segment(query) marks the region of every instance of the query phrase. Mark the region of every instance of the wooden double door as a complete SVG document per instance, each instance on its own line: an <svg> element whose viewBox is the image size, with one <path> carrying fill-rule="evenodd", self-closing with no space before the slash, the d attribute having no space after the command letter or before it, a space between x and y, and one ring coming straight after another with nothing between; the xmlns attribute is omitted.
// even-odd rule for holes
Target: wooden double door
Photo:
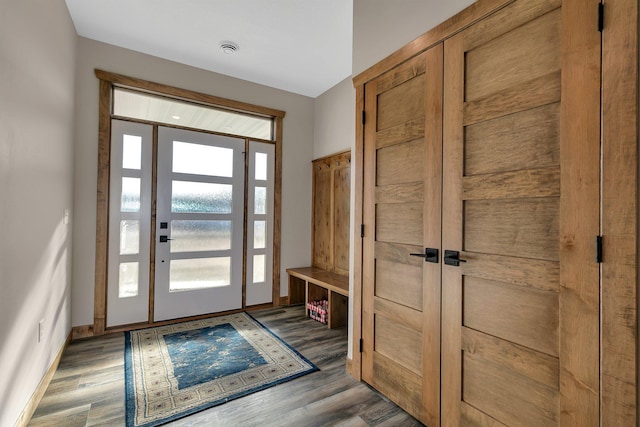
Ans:
<svg viewBox="0 0 640 427"><path fill-rule="evenodd" d="M364 91L367 122L364 127L363 261L362 378L428 426L447 425L516 426L599 425L599 265L596 261L596 238L600 233L600 34L597 28L597 4L574 1L518 0L367 83Z"/></svg>

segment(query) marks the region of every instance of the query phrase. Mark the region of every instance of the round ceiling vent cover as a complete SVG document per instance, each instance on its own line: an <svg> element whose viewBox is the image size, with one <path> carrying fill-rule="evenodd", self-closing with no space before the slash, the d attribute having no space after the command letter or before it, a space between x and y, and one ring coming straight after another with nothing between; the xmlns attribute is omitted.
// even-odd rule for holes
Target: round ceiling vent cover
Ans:
<svg viewBox="0 0 640 427"><path fill-rule="evenodd" d="M219 45L220 49L226 54L233 54L237 52L238 52L239 48L238 44L234 42L230 41L223 41L219 43Z"/></svg>

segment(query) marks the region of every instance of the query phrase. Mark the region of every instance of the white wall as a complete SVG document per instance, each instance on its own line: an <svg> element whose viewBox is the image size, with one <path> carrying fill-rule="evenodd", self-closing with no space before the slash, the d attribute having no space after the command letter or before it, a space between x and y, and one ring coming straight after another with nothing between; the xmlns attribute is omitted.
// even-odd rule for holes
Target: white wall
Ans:
<svg viewBox="0 0 640 427"><path fill-rule="evenodd" d="M72 306L72 321L74 326L93 324L95 252L96 200L98 130L98 81L94 73L95 68L222 97L286 111L283 126L282 240L281 259L281 295L288 295L286 268L310 263L311 210L311 163L313 152L313 99L150 56L81 37L78 44L76 99L75 196L74 255Z"/></svg>
<svg viewBox="0 0 640 427"><path fill-rule="evenodd" d="M314 126L314 140L313 159L319 158L352 148L355 143L355 90L350 76L315 99Z"/></svg>
<svg viewBox="0 0 640 427"><path fill-rule="evenodd" d="M400 2L384 0L353 0L354 4L353 20L353 75L357 75L416 38L465 8L474 2L474 0L404 0Z"/></svg>
<svg viewBox="0 0 640 427"><path fill-rule="evenodd" d="M349 77L315 99L314 130L314 159L350 149L353 153L355 146L355 89L352 82L353 78ZM354 210L352 207L350 214L351 231L350 236L350 272L353 272L353 250L355 242L353 238L354 216ZM348 345L348 357L351 357L353 334L349 330ZM349 298L349 324L352 324L353 312L353 301ZM351 167L351 189L355 184L354 168ZM350 291L353 295L353 275L350 273ZM353 206L355 194L351 191L351 206Z"/></svg>
<svg viewBox="0 0 640 427"><path fill-rule="evenodd" d="M34 1L26 0L0 0L0 221L2 232L0 240L0 368L0 426L13 426L71 331L70 296L71 278L71 226L63 223L63 210L72 207L74 67L77 36L63 0ZM44 318L44 332L42 340L38 343L38 322Z"/></svg>

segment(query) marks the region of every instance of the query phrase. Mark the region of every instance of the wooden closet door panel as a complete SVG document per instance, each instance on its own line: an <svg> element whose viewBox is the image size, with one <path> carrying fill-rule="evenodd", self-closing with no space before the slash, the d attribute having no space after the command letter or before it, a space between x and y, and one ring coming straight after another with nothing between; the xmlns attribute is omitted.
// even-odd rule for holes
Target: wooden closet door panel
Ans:
<svg viewBox="0 0 640 427"><path fill-rule="evenodd" d="M442 323L442 420L444 426L473 425L543 426L552 425L598 425L599 269L594 257L594 240L599 231L599 121L599 35L593 21L597 16L596 5L577 1L517 1L445 42L443 218L443 249L459 251L464 264L443 266Z"/></svg>
<svg viewBox="0 0 640 427"><path fill-rule="evenodd" d="M424 253L426 247L440 249L442 136L442 44L368 83L365 88L365 140L364 215L365 233L363 249L363 379L427 425L439 425L440 395L440 265L412 255Z"/></svg>

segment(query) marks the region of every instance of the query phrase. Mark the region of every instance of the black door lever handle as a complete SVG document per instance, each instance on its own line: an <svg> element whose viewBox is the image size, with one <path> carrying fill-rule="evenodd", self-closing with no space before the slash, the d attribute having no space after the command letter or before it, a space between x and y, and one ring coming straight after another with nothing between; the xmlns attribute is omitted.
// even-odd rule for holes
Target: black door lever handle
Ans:
<svg viewBox="0 0 640 427"><path fill-rule="evenodd" d="M445 265L458 266L459 266L461 262L467 262L467 260L461 259L459 257L459 252L457 251L445 250L444 257L444 261Z"/></svg>
<svg viewBox="0 0 640 427"><path fill-rule="evenodd" d="M426 263L427 262L434 263L438 263L438 256L439 252L437 248L425 248L425 252L423 253L410 253L411 256L415 256L424 258Z"/></svg>
<svg viewBox="0 0 640 427"><path fill-rule="evenodd" d="M168 238L168 236L161 235L160 238L160 242L169 242L167 241L172 240L174 239Z"/></svg>

